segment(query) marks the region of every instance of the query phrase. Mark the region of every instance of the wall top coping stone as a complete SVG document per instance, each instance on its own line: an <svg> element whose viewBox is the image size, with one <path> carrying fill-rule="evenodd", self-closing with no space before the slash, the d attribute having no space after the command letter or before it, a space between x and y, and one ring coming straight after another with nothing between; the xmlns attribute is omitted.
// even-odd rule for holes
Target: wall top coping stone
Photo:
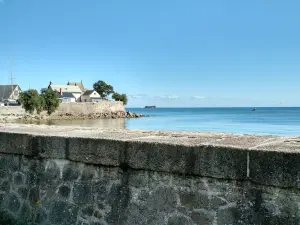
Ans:
<svg viewBox="0 0 300 225"><path fill-rule="evenodd" d="M61 137L102 139L122 141L154 143L162 143L171 145L192 146L190 147L205 146L231 148L245 150L253 150L279 152L292 153L300 153L300 136L283 136L261 135L235 134L222 133L204 132L193 132L181 131L177 132L171 131L157 131L135 130L109 130L93 128L64 126L56 126L24 124L6 124L0 123L0 132L5 133L9 133L28 134L36 136L54 136Z"/></svg>
<svg viewBox="0 0 300 225"><path fill-rule="evenodd" d="M189 132L153 131L131 130L107 130L91 128L17 124L0 124L0 154L14 154L41 159L66 159L71 161L96 165L119 167L123 169L135 169L205 177L230 180L254 182L261 185L275 186L283 188L295 188L300 190L300 137L268 136L237 134Z"/></svg>

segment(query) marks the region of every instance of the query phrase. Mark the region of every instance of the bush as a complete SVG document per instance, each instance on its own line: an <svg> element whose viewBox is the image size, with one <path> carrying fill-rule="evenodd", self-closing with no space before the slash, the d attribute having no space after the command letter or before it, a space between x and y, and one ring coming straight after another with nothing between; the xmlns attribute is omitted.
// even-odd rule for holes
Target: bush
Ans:
<svg viewBox="0 0 300 225"><path fill-rule="evenodd" d="M39 114L44 110L46 110L49 115L53 113L58 107L59 105L59 101L57 98L56 92L49 89L45 90L40 96L37 91L33 89L29 90L25 91L20 94L19 102L25 110L27 112L31 113L31 114L35 111Z"/></svg>
<svg viewBox="0 0 300 225"><path fill-rule="evenodd" d="M47 111L48 115L52 114L58 108L59 104L59 100L58 100L56 92L51 90L52 89L46 89L41 96L43 97L44 101L44 109Z"/></svg>
<svg viewBox="0 0 300 225"><path fill-rule="evenodd" d="M45 98L44 100L43 95L42 97L41 95L37 97L36 102L36 110L37 114L39 114L44 110L45 106Z"/></svg>
<svg viewBox="0 0 300 225"><path fill-rule="evenodd" d="M21 93L20 96L19 101L26 112L28 112L32 114L36 109L38 109L37 111L38 113L41 112L39 109L44 107L42 104L44 103L40 100L40 96L39 96L37 91L33 89L30 89L26 91Z"/></svg>
<svg viewBox="0 0 300 225"><path fill-rule="evenodd" d="M127 105L128 101L127 95L125 94L120 94L116 92L112 95L112 98L116 101L122 101L124 105Z"/></svg>

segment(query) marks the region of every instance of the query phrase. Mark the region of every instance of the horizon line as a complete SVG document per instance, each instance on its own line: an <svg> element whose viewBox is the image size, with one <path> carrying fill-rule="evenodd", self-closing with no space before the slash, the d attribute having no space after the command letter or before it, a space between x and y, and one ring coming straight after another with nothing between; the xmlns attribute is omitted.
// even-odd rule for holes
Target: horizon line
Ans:
<svg viewBox="0 0 300 225"><path fill-rule="evenodd" d="M175 106L170 107L166 106L159 107L161 106L156 106L156 108L300 108L300 106L186 106L188 107L183 106L173 107ZM125 106L125 108L144 108L146 107L132 106L128 106L130 107Z"/></svg>

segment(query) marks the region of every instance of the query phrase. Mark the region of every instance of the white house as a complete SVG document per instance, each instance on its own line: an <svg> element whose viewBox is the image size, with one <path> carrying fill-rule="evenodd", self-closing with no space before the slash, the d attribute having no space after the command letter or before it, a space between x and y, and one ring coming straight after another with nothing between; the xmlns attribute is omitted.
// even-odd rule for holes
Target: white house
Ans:
<svg viewBox="0 0 300 225"><path fill-rule="evenodd" d="M57 92L61 94L59 95L62 95L66 93L70 93L75 97L75 101L77 101L80 97L82 95L82 91L81 91L80 87L73 85L75 86L71 85L58 85L52 84L52 82L51 81L48 87L49 88L52 90Z"/></svg>
<svg viewBox="0 0 300 225"><path fill-rule="evenodd" d="M15 101L19 99L21 91L21 87L20 89L19 85L0 85L0 102L9 101Z"/></svg>
<svg viewBox="0 0 300 225"><path fill-rule="evenodd" d="M70 81L66 84L72 86L78 86L81 90L83 94L86 90L87 90L84 85L82 81L80 82L70 82Z"/></svg>
<svg viewBox="0 0 300 225"><path fill-rule="evenodd" d="M102 101L102 99L100 95L94 90L88 90L86 91L81 95L80 100L82 102L97 102Z"/></svg>
<svg viewBox="0 0 300 225"><path fill-rule="evenodd" d="M59 100L59 101L63 103L76 102L76 99L72 93L64 92L66 93L58 93L57 97Z"/></svg>

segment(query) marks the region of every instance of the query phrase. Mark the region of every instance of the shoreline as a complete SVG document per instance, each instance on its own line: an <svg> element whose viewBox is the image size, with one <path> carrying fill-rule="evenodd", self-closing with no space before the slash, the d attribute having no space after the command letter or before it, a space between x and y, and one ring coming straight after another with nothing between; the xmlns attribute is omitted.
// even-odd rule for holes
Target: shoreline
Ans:
<svg viewBox="0 0 300 225"><path fill-rule="evenodd" d="M1 114L0 115L0 123L16 123L20 122L23 123L38 122L42 122L65 120L83 120L104 119L130 119L135 118L148 117L148 115L141 114L127 111L128 112L119 111L121 112L111 112L95 113L91 113L87 115L83 114L76 114L68 113L57 115L50 115L50 116L42 114L41 115L24 113L20 114L11 113Z"/></svg>

